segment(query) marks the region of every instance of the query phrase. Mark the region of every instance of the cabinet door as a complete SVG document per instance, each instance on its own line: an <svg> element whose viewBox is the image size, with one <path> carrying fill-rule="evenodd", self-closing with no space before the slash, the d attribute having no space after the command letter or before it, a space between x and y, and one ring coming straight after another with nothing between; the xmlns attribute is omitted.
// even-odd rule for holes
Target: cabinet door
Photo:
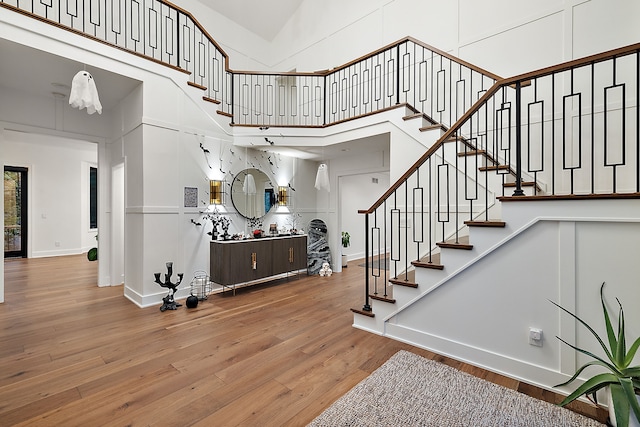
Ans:
<svg viewBox="0 0 640 427"><path fill-rule="evenodd" d="M292 270L299 270L307 268L307 236L297 236L292 239L293 255L293 261Z"/></svg>
<svg viewBox="0 0 640 427"><path fill-rule="evenodd" d="M287 238L273 239L273 274L281 274L292 270L292 239Z"/></svg>
<svg viewBox="0 0 640 427"><path fill-rule="evenodd" d="M272 275L271 250L271 244L269 240L251 240L253 241L230 242L211 242L210 249L210 272L211 280L215 283L227 285L242 283L266 277Z"/></svg>
<svg viewBox="0 0 640 427"><path fill-rule="evenodd" d="M215 283L227 285L231 283L228 269L224 268L224 266L228 257L227 253L229 249L226 244L215 242L210 242L210 269L209 273L212 281Z"/></svg>
<svg viewBox="0 0 640 427"><path fill-rule="evenodd" d="M246 266L245 274L242 281L248 281L267 277L273 274L272 257L272 241L268 239L258 240L260 239L242 244L246 247L243 253L243 258L237 261Z"/></svg>

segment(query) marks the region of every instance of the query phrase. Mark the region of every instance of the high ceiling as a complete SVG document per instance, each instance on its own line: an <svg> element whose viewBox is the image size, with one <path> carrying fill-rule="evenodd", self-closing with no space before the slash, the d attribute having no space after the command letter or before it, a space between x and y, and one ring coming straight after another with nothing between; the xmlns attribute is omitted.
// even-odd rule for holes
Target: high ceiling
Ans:
<svg viewBox="0 0 640 427"><path fill-rule="evenodd" d="M264 0L200 0L200 2L243 27L263 38L268 41L272 41L281 29L298 8L303 0L274 0L270 1Z"/></svg>

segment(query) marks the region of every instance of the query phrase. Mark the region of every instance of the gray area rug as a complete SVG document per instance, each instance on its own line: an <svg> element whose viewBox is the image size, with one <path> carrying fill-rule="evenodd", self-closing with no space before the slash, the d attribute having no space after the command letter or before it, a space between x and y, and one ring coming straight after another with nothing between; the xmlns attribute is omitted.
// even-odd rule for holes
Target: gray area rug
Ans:
<svg viewBox="0 0 640 427"><path fill-rule="evenodd" d="M500 426L516 427L520 426L543 427L603 427L600 423L571 411L481 379L438 362L426 359L407 351L399 351L379 368L339 399L308 425L313 426L410 426L467 427Z"/></svg>

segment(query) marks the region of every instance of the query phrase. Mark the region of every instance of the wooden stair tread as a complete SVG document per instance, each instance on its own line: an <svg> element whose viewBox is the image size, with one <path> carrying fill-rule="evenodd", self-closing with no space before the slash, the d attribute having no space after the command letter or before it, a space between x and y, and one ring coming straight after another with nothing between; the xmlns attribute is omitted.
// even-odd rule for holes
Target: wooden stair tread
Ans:
<svg viewBox="0 0 640 427"><path fill-rule="evenodd" d="M392 303L392 304L396 302L397 301L393 298L386 297L373 294L371 294L368 296L372 299L379 301L390 303Z"/></svg>
<svg viewBox="0 0 640 427"><path fill-rule="evenodd" d="M487 227L505 227L506 223L502 221L490 220L486 221L465 221L464 224L468 226Z"/></svg>
<svg viewBox="0 0 640 427"><path fill-rule="evenodd" d="M422 117L422 113L418 113L420 112L409 115L403 117L403 121L404 119L405 121L413 119Z"/></svg>
<svg viewBox="0 0 640 427"><path fill-rule="evenodd" d="M203 96L203 100L209 102L217 104L221 104L221 101L214 99L209 97Z"/></svg>
<svg viewBox="0 0 640 427"><path fill-rule="evenodd" d="M425 126L418 129L420 130L418 131L423 132L431 130L439 129L443 131L446 131L446 127L444 125L440 124L432 124L434 125Z"/></svg>
<svg viewBox="0 0 640 427"><path fill-rule="evenodd" d="M490 171L507 170L515 174L509 165L494 165L490 166L484 166L479 168L480 171Z"/></svg>
<svg viewBox="0 0 640 427"><path fill-rule="evenodd" d="M496 198L502 202L519 201L541 201L564 200L578 200L601 199L640 199L640 192L636 193L626 193L622 194L612 193L605 194L563 195L546 195L524 196L500 196Z"/></svg>
<svg viewBox="0 0 640 427"><path fill-rule="evenodd" d="M542 188L534 181L522 181L521 184L521 188L524 187L535 187L535 191L538 192L542 192ZM517 183L513 182L508 182L503 184L504 189L505 188L515 188Z"/></svg>
<svg viewBox="0 0 640 427"><path fill-rule="evenodd" d="M486 150L470 150L468 151L462 152L458 152L458 157L462 157L476 155L484 155L486 154Z"/></svg>
<svg viewBox="0 0 640 427"><path fill-rule="evenodd" d="M438 125L438 122L433 119L426 114L421 112L416 112L416 113L405 116L403 118L405 121L414 119L419 118L423 119L434 125Z"/></svg>
<svg viewBox="0 0 640 427"><path fill-rule="evenodd" d="M189 81L186 83L190 86L203 90L207 90L207 87L204 86L190 81Z"/></svg>
<svg viewBox="0 0 640 427"><path fill-rule="evenodd" d="M442 270L444 269L444 265L435 263L434 262L416 261L412 261L412 265L416 267L426 268L433 269Z"/></svg>
<svg viewBox="0 0 640 427"><path fill-rule="evenodd" d="M418 284L417 283L406 280L400 279L389 279L389 282L393 284L408 287L417 288Z"/></svg>
<svg viewBox="0 0 640 427"><path fill-rule="evenodd" d="M469 236L459 236L457 243L455 240L451 240L444 242L439 242L435 244L442 248L460 249L467 250L471 250L473 247L473 245L469 244Z"/></svg>
<svg viewBox="0 0 640 427"><path fill-rule="evenodd" d="M355 313L363 315L371 318L375 317L374 313L371 311L365 311L361 309L359 309L351 308L350 310Z"/></svg>
<svg viewBox="0 0 640 427"><path fill-rule="evenodd" d="M536 182L532 181L522 181L521 183L521 187L528 187L537 186ZM509 182L502 185L505 187L516 187L516 183L514 182Z"/></svg>

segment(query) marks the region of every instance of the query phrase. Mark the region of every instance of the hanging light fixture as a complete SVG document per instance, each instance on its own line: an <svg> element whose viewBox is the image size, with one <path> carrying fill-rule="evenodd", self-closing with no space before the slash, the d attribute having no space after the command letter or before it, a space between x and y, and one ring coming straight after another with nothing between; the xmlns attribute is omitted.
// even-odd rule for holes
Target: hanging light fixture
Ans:
<svg viewBox="0 0 640 427"><path fill-rule="evenodd" d="M323 189L330 193L330 183L328 171L328 167L325 163L321 163L318 168L315 184L315 188L319 190Z"/></svg>
<svg viewBox="0 0 640 427"><path fill-rule="evenodd" d="M210 205L220 205L224 204L224 181L216 180L210 180Z"/></svg>

